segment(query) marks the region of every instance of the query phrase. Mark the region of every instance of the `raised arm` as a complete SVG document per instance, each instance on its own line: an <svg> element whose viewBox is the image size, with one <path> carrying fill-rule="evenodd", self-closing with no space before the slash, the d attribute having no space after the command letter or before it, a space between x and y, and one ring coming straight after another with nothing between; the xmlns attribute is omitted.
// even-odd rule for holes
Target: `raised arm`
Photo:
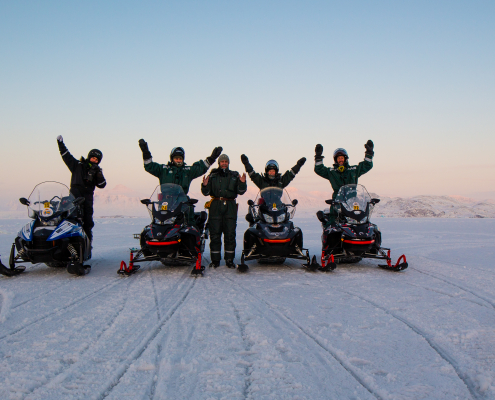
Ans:
<svg viewBox="0 0 495 400"><path fill-rule="evenodd" d="M58 147L63 160L72 173L74 169L77 164L78 164L78 160L73 157L65 145L63 141L63 138L60 134L57 138Z"/></svg>

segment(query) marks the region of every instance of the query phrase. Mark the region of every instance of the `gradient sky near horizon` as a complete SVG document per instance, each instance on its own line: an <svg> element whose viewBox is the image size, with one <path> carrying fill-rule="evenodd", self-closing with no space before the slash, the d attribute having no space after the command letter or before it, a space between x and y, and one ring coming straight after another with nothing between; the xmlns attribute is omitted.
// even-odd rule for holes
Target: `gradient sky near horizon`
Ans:
<svg viewBox="0 0 495 400"><path fill-rule="evenodd" d="M0 131L3 147L0 187L1 199L25 197L38 181L57 180L69 184L70 174L60 158L55 138L61 133L71 153L79 158L95 146L104 152L102 166L110 188L120 184L142 193L151 193L158 180L144 171L138 139L147 139L154 161L167 163L171 147L184 146L187 164L209 155L214 146L222 145L232 161L232 168L241 171L240 154L247 154L256 171L262 171L267 160L275 157L284 170L292 167L301 156L309 158L292 185L302 190L329 190L329 183L313 173L315 144L323 144L326 165L331 165L333 149L343 147L349 151L351 164L363 161L365 141L372 139L375 143L374 168L360 180L370 191L383 195L461 195L481 198L495 196L495 1L247 1L243 2L221 1L1 1L0 6Z"/></svg>

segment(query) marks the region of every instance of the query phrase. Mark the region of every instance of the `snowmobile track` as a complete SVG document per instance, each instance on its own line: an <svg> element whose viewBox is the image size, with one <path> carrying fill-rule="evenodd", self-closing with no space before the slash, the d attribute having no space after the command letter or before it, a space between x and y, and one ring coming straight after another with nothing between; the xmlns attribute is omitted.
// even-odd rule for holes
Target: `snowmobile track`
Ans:
<svg viewBox="0 0 495 400"><path fill-rule="evenodd" d="M158 320L162 319L161 318L161 315L158 303L158 299L156 289L153 275L151 265L150 265L148 270L149 270L152 286L154 297L157 315Z"/></svg>
<svg viewBox="0 0 495 400"><path fill-rule="evenodd" d="M191 282L177 301L170 307L168 311L148 334L119 367L112 378L110 378L101 390L99 394L92 397L92 399L99 400L106 398L118 384L120 379L123 377L133 363L140 358L140 357L158 335L162 329L171 319L184 303L198 280L192 278Z"/></svg>
<svg viewBox="0 0 495 400"><path fill-rule="evenodd" d="M34 319L10 332L0 336L0 341L8 337L16 334L29 327L30 326L49 318L49 317L62 311L66 311L75 306L79 305L83 302L88 300L95 296L105 289L109 289L117 285L122 283L122 281L119 282L118 278L111 282L90 293L80 297L74 300L63 307L59 307L54 310Z"/></svg>
<svg viewBox="0 0 495 400"><path fill-rule="evenodd" d="M336 289L339 291L358 298L365 302L370 304L396 319L404 324L417 334L422 337L437 354L449 364L453 367L458 377L464 384L474 399L482 399L485 397L476 391L476 385L467 374L462 371L460 366L451 355L438 344L425 332L406 319L400 316L388 309L379 305L373 301L355 293Z"/></svg>
<svg viewBox="0 0 495 400"><path fill-rule="evenodd" d="M246 354L250 353L252 346L249 345L246 339L246 334L245 327L242 322L239 311L232 301L231 303L232 307L233 307L234 313L239 329L244 346L244 350L246 351ZM251 377L251 372L250 367L246 365L245 368L245 380L243 390L243 394L244 398L248 399L249 389L252 382Z"/></svg>
<svg viewBox="0 0 495 400"><path fill-rule="evenodd" d="M323 350L329 355L361 385L365 389L376 398L380 400L384 400L390 398L389 394L384 390L380 388L375 384L367 383L367 377L358 370L349 362L342 357L338 355L338 351L326 345L316 336L309 332L280 310L277 306L270 303L264 299L259 297L233 280L224 275L223 276L224 278L230 281L251 297L263 304L265 309L276 315L281 319L285 321L287 325L292 326L295 330L304 334L309 340L313 347L316 345L319 348Z"/></svg>
<svg viewBox="0 0 495 400"><path fill-rule="evenodd" d="M128 299L127 293L132 283L137 282L137 280L129 280L125 292L123 292L124 301L120 302L121 305L115 314L111 318L109 322L105 327L95 338L91 345L81 352L80 351L79 356L83 356L87 353L98 344L100 339L113 325L117 319L124 309ZM56 381L61 375L68 372L75 367L75 363L62 369L48 380L48 382L41 384L36 387L32 388L24 397L28 396L27 395L35 393L40 387L50 386L52 382Z"/></svg>
<svg viewBox="0 0 495 400"><path fill-rule="evenodd" d="M479 294L480 293L475 292L471 289L467 288L466 287L453 282L445 278L429 272L423 271L419 269L415 268L410 268L422 274L424 274L432 277L436 279L444 282L448 284L464 291L468 293L491 305L494 310L495 308L495 301L491 300L484 296ZM450 263L447 263L443 262L443 263L448 264Z"/></svg>

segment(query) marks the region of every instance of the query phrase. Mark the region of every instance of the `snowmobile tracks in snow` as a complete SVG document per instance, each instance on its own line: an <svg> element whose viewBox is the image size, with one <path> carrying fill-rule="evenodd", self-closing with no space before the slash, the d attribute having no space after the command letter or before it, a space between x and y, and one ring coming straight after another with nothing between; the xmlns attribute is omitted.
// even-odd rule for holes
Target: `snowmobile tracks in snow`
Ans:
<svg viewBox="0 0 495 400"><path fill-rule="evenodd" d="M383 400L390 398L390 394L374 383L370 382L367 375L355 367L344 357L340 355L338 350L329 345L323 343L321 339L314 334L305 329L291 318L284 313L275 305L256 295L233 280L223 274L222 277L231 282L248 295L260 303L265 310L273 314L281 320L294 331L302 333L307 340L306 344L308 348L316 349L316 355L321 357L321 349L345 370L367 391L373 396L378 399Z"/></svg>
<svg viewBox="0 0 495 400"><path fill-rule="evenodd" d="M411 268L414 270L422 274L424 274L432 277L436 279L444 282L474 296L487 303L494 309L495 309L495 301L492 300L483 295L481 295L473 290L466 287L453 282L452 281L448 279L433 273L421 270L416 268ZM450 264L448 263L442 262L442 263L446 264Z"/></svg>
<svg viewBox="0 0 495 400"><path fill-rule="evenodd" d="M442 348L431 336L421 329L405 318L365 297L355 293L342 290L337 290L339 291L355 297L381 310L395 319L403 323L418 335L423 338L434 351L445 361L453 367L458 377L464 384L474 399L481 399L486 398L476 390L476 385L467 373L463 371L460 365L456 361L453 356L449 354L449 352Z"/></svg>
<svg viewBox="0 0 495 400"><path fill-rule="evenodd" d="M115 279L114 281L102 286L96 290L90 293L80 297L70 302L64 306L55 308L51 311L40 316L28 322L23 325L16 328L12 331L8 333L4 334L0 336L0 340L2 340L18 333L32 325L45 320L51 316L57 314L61 312L66 312L72 308L79 305L83 302L87 301L99 294L100 292L108 290L115 286L119 284L119 279Z"/></svg>
<svg viewBox="0 0 495 400"><path fill-rule="evenodd" d="M198 281L194 279L189 282L184 291L177 301L171 306L161 319L124 361L120 364L115 373L107 382L97 395L93 396L92 399L99 400L106 398L114 388L118 385L119 381L125 374L133 363L140 358L140 357L148 347L172 318L177 311L182 307L193 288ZM186 274L190 275L189 270Z"/></svg>
<svg viewBox="0 0 495 400"><path fill-rule="evenodd" d="M122 296L124 300L120 302L121 304L117 311L111 318L109 322L97 335L91 345L81 352L78 356L83 356L87 353L93 348L96 347L100 339L113 325L117 319L124 309L126 305L128 298L127 293L132 282L137 282L137 280L128 280L127 287ZM39 388L44 387L49 387L55 382L59 381L61 376L71 370L75 365L64 363L64 366L44 384L39 384L38 386L30 388L29 394L35 393Z"/></svg>

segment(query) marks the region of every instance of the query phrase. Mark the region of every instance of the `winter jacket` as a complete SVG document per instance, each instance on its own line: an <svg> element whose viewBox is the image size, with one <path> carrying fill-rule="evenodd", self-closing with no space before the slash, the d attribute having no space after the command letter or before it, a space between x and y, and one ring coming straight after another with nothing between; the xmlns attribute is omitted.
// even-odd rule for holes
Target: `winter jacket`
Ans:
<svg viewBox="0 0 495 400"><path fill-rule="evenodd" d="M236 171L232 171L228 169L224 171L222 168L218 168L211 171L208 183L206 186L201 183L201 191L203 195L207 196L209 195L213 197L220 198L220 197L232 199L237 197L237 195L241 195L245 193L247 189L247 183L240 181L240 174Z"/></svg>
<svg viewBox="0 0 495 400"><path fill-rule="evenodd" d="M159 164L152 161L152 159L144 160L144 169L149 173L159 178L160 184L171 183L180 185L183 189L185 194L187 194L192 180L206 173L210 165L207 160L201 160L195 163L191 166L189 166L184 163L181 167L177 167L174 163L170 162L167 164Z"/></svg>
<svg viewBox="0 0 495 400"><path fill-rule="evenodd" d="M58 142L59 149L63 160L71 172L71 176L70 191L77 197L81 196L88 197L92 197L96 186L101 189L106 186L106 181L103 175L101 168L97 166L92 167L90 166L95 165L91 163L83 157L78 161L75 157L72 156L63 142Z"/></svg>
<svg viewBox="0 0 495 400"><path fill-rule="evenodd" d="M332 168L325 167L322 160L317 160L315 163L315 173L324 178L329 180L334 191L332 198L335 198L340 188L345 185L350 184L357 184L360 176L372 169L373 165L372 160L373 156L369 154L365 154L365 159L357 165L350 166L346 160L344 167L344 171L342 172L338 171L339 165L335 163Z"/></svg>

